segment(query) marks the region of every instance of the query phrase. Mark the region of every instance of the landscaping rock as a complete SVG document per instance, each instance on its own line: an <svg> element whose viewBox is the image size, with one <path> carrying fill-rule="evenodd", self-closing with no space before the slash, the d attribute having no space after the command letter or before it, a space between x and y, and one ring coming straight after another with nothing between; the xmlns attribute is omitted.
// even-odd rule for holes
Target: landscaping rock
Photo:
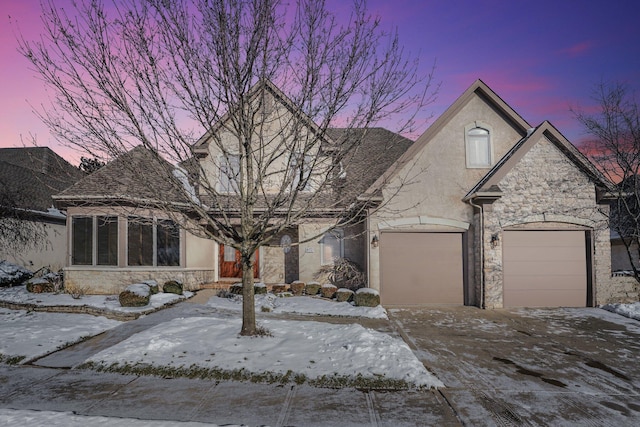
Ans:
<svg viewBox="0 0 640 427"><path fill-rule="evenodd" d="M122 307L139 307L148 305L150 300L151 292L150 288L147 284L143 283L138 283L127 286L127 287L124 291L119 294L119 302Z"/></svg>
<svg viewBox="0 0 640 427"><path fill-rule="evenodd" d="M13 264L3 259L0 263L0 287L14 286L23 284L23 282L29 279L33 276L33 272L15 264Z"/></svg>
<svg viewBox="0 0 640 427"><path fill-rule="evenodd" d="M303 293L305 289L306 284L304 282L300 281L295 281L291 283L290 288L291 291L293 295L297 296L301 296Z"/></svg>
<svg viewBox="0 0 640 427"><path fill-rule="evenodd" d="M353 298L355 293L351 290L346 288L341 288L336 291L335 296L337 302L350 302Z"/></svg>
<svg viewBox="0 0 640 427"><path fill-rule="evenodd" d="M266 294L267 292L267 286L263 283L254 283L254 294L257 295L262 294Z"/></svg>
<svg viewBox="0 0 640 427"><path fill-rule="evenodd" d="M287 292L289 291L288 286L289 285L283 284L277 284L272 286L272 291L274 294L278 294L282 293Z"/></svg>
<svg viewBox="0 0 640 427"><path fill-rule="evenodd" d="M168 293L176 294L179 295L183 295L183 285L180 281L174 280L170 280L166 282L165 282L163 286L163 292Z"/></svg>
<svg viewBox="0 0 640 427"><path fill-rule="evenodd" d="M306 284L305 289L305 293L308 295L313 296L317 295L321 287L321 285L317 282L310 282Z"/></svg>
<svg viewBox="0 0 640 427"><path fill-rule="evenodd" d="M52 272L47 268L42 268L35 273L26 283L26 290L33 293L53 293L62 291L62 286L63 280L61 272L57 273Z"/></svg>
<svg viewBox="0 0 640 427"><path fill-rule="evenodd" d="M378 291L370 288L362 288L355 292L354 298L355 306L372 307L377 307L380 303L380 297Z"/></svg>
<svg viewBox="0 0 640 427"><path fill-rule="evenodd" d="M35 293L54 293L54 285L46 279L41 277L35 277L28 280L26 284L26 288L28 292Z"/></svg>
<svg viewBox="0 0 640 427"><path fill-rule="evenodd" d="M332 299L336 293L337 289L338 288L334 285L329 283L330 284L323 284L320 291L323 297L327 298Z"/></svg>
<svg viewBox="0 0 640 427"><path fill-rule="evenodd" d="M142 282L142 283L148 285L150 289L151 295L157 294L159 291L159 287L158 283L154 280L147 280Z"/></svg>
<svg viewBox="0 0 640 427"><path fill-rule="evenodd" d="M229 292L235 295L242 295L243 291L243 288L242 283L236 283L232 285L231 285L229 289Z"/></svg>

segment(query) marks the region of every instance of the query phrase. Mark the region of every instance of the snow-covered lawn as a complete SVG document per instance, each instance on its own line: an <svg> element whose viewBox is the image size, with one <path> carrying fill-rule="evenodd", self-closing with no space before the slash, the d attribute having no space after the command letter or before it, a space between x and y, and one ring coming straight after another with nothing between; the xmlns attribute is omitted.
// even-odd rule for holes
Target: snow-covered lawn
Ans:
<svg viewBox="0 0 640 427"><path fill-rule="evenodd" d="M388 319L386 311L382 306L372 307L356 307L347 302L337 302L324 299L305 296L306 297L279 297L272 294L255 295L256 312L262 312L301 314L331 316ZM206 305L211 307L242 311L242 298L238 296L234 296L230 298L211 297Z"/></svg>
<svg viewBox="0 0 640 427"><path fill-rule="evenodd" d="M83 338L93 336L118 325L122 322L101 317L81 314L72 315L60 313L30 312L23 310L12 310L0 308L0 361L11 363L25 363L43 356L68 345L82 340Z"/></svg>
<svg viewBox="0 0 640 427"><path fill-rule="evenodd" d="M102 369L129 372L159 371L168 374L274 382L305 382L321 386L353 386L391 388L422 387L442 387L442 383L428 372L403 341L383 333L368 329L357 324L337 325L313 321L261 320L260 325L272 335L254 338L239 336L241 320L210 317L194 317L174 320L155 326L89 358L90 365Z"/></svg>
<svg viewBox="0 0 640 427"><path fill-rule="evenodd" d="M609 304L601 306L602 309L619 314L632 319L640 320L640 302L634 302L636 303L622 304L618 303L614 304Z"/></svg>
<svg viewBox="0 0 640 427"><path fill-rule="evenodd" d="M271 336L252 338L239 336L241 299L212 297L207 304L210 308L237 311L238 317L230 319L228 314L217 315L215 309L209 317L182 317L170 319L162 318L161 323L91 357L84 366L128 372L249 380L267 382L300 382L328 386L356 386L381 388L442 387L442 383L429 373L401 339L354 324L338 325L314 321L262 319L259 325L268 330ZM33 360L68 344L117 326L120 322L90 315L40 312L0 309L0 318L3 326L0 330L0 354L5 361L22 356L24 361ZM383 307L355 307L348 303L338 303L311 297L279 297L270 294L256 296L256 311L261 312L308 314L312 315L361 317L387 319ZM86 296L76 300L65 294L30 294L22 286L0 290L0 301L34 304L39 306L82 305L116 311L141 309L120 307L116 296ZM152 295L152 306L156 307L172 301L177 296L170 294Z"/></svg>
<svg viewBox="0 0 640 427"><path fill-rule="evenodd" d="M9 288L0 288L0 301L15 304L28 304L41 307L68 306L84 306L112 312L145 314L143 313L154 311L163 306L171 304L181 299L189 298L193 295L191 292L185 291L183 296L169 293L159 293L151 296L149 305L141 307L123 307L121 306L117 295L85 295L75 300L70 294L62 293L57 294L51 293L31 293L26 290L26 286L17 286Z"/></svg>

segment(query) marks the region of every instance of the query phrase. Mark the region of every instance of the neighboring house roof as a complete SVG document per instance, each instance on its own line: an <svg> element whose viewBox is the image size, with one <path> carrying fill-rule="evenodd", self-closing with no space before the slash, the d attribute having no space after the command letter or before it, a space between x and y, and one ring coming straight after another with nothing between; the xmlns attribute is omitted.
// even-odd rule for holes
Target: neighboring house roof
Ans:
<svg viewBox="0 0 640 427"><path fill-rule="evenodd" d="M372 195L377 193L386 183L418 154L442 129L454 117L476 96L481 97L497 111L502 114L506 121L509 123L523 135L532 127L522 117L480 79L478 79L439 117L433 123L416 141L416 142L399 157L396 162L390 164L386 171L378 177L372 185L367 189L366 193Z"/></svg>
<svg viewBox="0 0 640 427"><path fill-rule="evenodd" d="M175 181L169 174L174 167L155 152L142 146L137 146L128 152L111 161L101 168L55 196L54 198L60 206L81 202L115 202L140 203L148 202L179 203L184 201L184 194L175 185ZM149 180L153 180L154 186L148 186Z"/></svg>
<svg viewBox="0 0 640 427"><path fill-rule="evenodd" d="M606 190L610 190L611 184L579 150L574 146L549 122L545 121L535 129L530 129L528 133L511 148L467 194L462 200L466 201L485 195L491 197L500 196L499 183L504 177L540 139L543 135L553 144L575 165L584 173L598 186Z"/></svg>
<svg viewBox="0 0 640 427"><path fill-rule="evenodd" d="M16 208L45 212L54 205L52 196L70 186L86 175L47 147L26 147L24 148L0 148L0 186L7 200L12 202Z"/></svg>
<svg viewBox="0 0 640 427"><path fill-rule="evenodd" d="M347 193L350 199L360 196L395 162L415 143L411 140L384 128L377 127L375 128L329 128L326 132L333 141L339 141L343 138L362 138L362 143L347 156L344 173L345 179L343 191Z"/></svg>

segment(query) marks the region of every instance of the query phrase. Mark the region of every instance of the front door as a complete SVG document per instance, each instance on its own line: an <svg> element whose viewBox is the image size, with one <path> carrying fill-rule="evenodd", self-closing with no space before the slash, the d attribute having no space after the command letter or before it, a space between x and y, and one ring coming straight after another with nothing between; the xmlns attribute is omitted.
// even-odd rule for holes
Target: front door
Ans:
<svg viewBox="0 0 640 427"><path fill-rule="evenodd" d="M241 253L232 247L220 244L219 258L220 278L241 278L242 275ZM254 270L254 278L259 278L259 251L255 251Z"/></svg>

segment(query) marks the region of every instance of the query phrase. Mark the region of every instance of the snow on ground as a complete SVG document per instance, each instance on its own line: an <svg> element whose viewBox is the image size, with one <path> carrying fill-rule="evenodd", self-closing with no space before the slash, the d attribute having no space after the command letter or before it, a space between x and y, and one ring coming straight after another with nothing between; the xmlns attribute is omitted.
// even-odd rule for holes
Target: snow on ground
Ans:
<svg viewBox="0 0 640 427"><path fill-rule="evenodd" d="M0 409L0 425L5 425L39 427L83 427L87 426L100 427L118 427L122 426L137 427L161 427L165 426L196 427L202 426L215 427L217 425L206 423L169 421L147 420L143 420L127 418L112 418L96 416L83 416L74 414L70 412L39 411L27 410ZM225 424L225 427L233 427L235 425Z"/></svg>
<svg viewBox="0 0 640 427"><path fill-rule="evenodd" d="M360 375L367 379L383 379L400 380L419 387L443 387L442 383L428 372L403 341L386 334L365 328L358 324L336 325L312 321L262 320L259 325L268 329L273 336L254 338L240 336L241 320L206 317L193 317L172 320L135 335L120 343L93 356L88 360L105 368L115 364L133 366L137 364L147 364L155 367L220 369L226 371L243 370L255 374L273 373L283 375L290 371L293 375L301 374L310 380L333 376L354 378Z"/></svg>
<svg viewBox="0 0 640 427"><path fill-rule="evenodd" d="M20 363L25 363L50 353L69 344L79 341L84 337L96 335L106 330L118 326L121 322L91 315L79 314L72 315L60 313L30 312L23 310L12 310L0 308L0 360L4 359L24 357Z"/></svg>
<svg viewBox="0 0 640 427"><path fill-rule="evenodd" d="M622 304L620 303L603 305L601 308L608 311L619 314L626 317L637 320L640 320L640 302L634 302L636 303Z"/></svg>
<svg viewBox="0 0 640 427"><path fill-rule="evenodd" d="M185 291L183 296L169 293L159 293L151 296L149 305L141 307L123 307L121 306L117 295L85 295L78 299L74 299L70 294L62 293L57 294L53 293L31 293L27 291L25 286L17 286L13 287L0 289L0 301L16 304L30 304L43 307L64 306L86 306L110 311L126 313L143 313L154 311L158 308L172 303L178 300L191 297L193 293Z"/></svg>
<svg viewBox="0 0 640 427"><path fill-rule="evenodd" d="M385 309L381 306L373 307L356 307L347 302L337 302L319 298L307 297L279 297L272 294L262 294L255 296L256 311L268 311L274 313L307 314L329 316L373 318L382 319L388 319ZM207 304L210 307L242 311L242 299L239 295L229 298L211 297Z"/></svg>

